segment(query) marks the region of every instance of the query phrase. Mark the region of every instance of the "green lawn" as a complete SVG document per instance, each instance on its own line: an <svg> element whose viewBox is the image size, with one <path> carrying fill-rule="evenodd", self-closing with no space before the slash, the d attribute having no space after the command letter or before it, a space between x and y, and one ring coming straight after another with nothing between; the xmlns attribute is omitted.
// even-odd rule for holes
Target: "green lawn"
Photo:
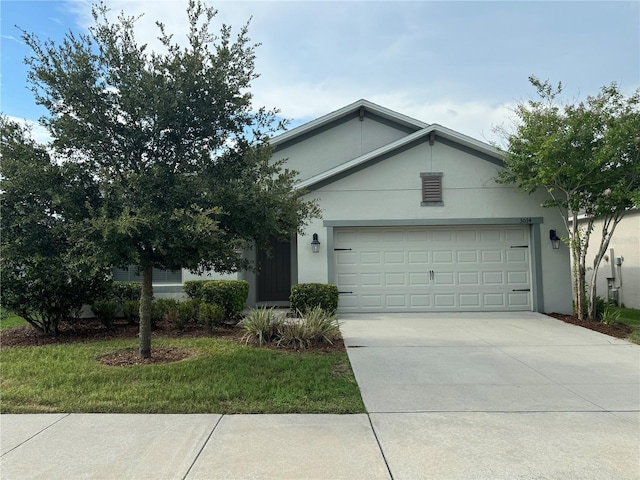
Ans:
<svg viewBox="0 0 640 480"><path fill-rule="evenodd" d="M0 413L81 412L150 413L361 413L365 411L346 353L295 353L264 349L238 344L232 340L213 338L193 338L189 339L154 339L153 347L177 347L196 351L199 357L170 364L111 367L99 363L98 357L118 350L137 347L136 340L125 340L57 345L23 348L4 348L0 350L0 384L1 394Z"/></svg>
<svg viewBox="0 0 640 480"><path fill-rule="evenodd" d="M629 336L627 339L637 344L640 344L640 309L624 308L619 308L620 316L618 320L620 322L628 325L633 328L633 332Z"/></svg>
<svg viewBox="0 0 640 480"><path fill-rule="evenodd" d="M16 315L0 307L0 331L11 328L28 325L28 324L23 318Z"/></svg>

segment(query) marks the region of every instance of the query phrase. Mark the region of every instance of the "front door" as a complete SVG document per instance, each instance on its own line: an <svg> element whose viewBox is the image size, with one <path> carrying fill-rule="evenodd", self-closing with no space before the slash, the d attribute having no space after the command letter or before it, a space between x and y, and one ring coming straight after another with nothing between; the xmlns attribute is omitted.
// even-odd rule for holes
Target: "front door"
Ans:
<svg viewBox="0 0 640 480"><path fill-rule="evenodd" d="M257 262L258 266L257 281L257 302L274 302L289 301L291 285L291 243L281 241L274 239L271 243L269 252L263 249L258 249Z"/></svg>

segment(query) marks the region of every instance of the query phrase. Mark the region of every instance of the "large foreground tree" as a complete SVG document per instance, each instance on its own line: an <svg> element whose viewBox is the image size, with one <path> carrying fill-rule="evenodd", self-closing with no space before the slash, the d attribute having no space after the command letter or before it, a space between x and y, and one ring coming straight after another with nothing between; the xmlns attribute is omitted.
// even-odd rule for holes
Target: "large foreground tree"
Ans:
<svg viewBox="0 0 640 480"><path fill-rule="evenodd" d="M640 171L640 89L626 98L615 84L603 87L598 94L576 104L563 104L560 100L562 85L554 86L530 76L531 84L536 87L539 98L516 106L517 121L515 131L505 133L508 146L505 159L506 167L500 174L500 181L513 184L530 193L543 188L550 196L544 206L559 208L567 230L566 240L571 252L573 269L573 292L575 313L581 319L596 320L596 274L616 227L630 208L639 205ZM592 271L587 292L587 252L595 220L602 221L602 238L591 265Z"/></svg>
<svg viewBox="0 0 640 480"><path fill-rule="evenodd" d="M249 266L241 251L252 242L265 243L269 237L287 238L302 226L306 218L316 213L315 204L303 201L293 187L295 175L278 163L270 165L271 151L266 140L278 127L274 111L253 108L249 88L257 75L254 70L255 46L250 43L246 24L233 39L231 27L223 25L217 35L211 31L216 10L190 0L187 12L189 26L186 47L175 42L162 24L158 24L162 51L151 52L137 43L134 35L135 19L121 14L116 22L109 21L107 9L101 3L93 8L95 24L85 36L69 33L61 44L43 43L34 35L24 34L24 40L32 49L30 77L37 100L51 113L44 121L54 138L53 147L67 161L81 166L94 177L100 192L100 204L91 208L83 232L114 266L136 265L144 277L140 307L140 355L151 356L150 322L153 268L232 271Z"/></svg>

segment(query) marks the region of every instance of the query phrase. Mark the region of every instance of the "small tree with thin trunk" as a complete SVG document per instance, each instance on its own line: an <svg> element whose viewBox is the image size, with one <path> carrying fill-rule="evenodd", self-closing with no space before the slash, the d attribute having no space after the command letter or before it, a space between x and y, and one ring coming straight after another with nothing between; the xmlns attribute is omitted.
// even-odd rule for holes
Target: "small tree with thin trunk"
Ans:
<svg viewBox="0 0 640 480"><path fill-rule="evenodd" d="M570 247L573 269L573 292L575 313L581 319L596 320L596 277L598 268L616 228L628 210L638 203L638 190L640 183L640 89L628 98L624 96L615 84L602 88L598 95L588 97L586 101L575 104L561 104L558 99L562 91L561 83L556 88L531 76L530 82L536 87L539 98L516 106L517 125L514 132L501 131L507 139L506 168L499 174L499 181L513 184L530 193L543 188L551 197L543 206L559 208L567 230L566 242ZM593 273L587 290L587 251L595 220L602 220L602 238L592 264Z"/></svg>
<svg viewBox="0 0 640 480"><path fill-rule="evenodd" d="M278 128L274 111L252 108L251 82L258 76L254 71L255 45L250 44L246 24L233 39L231 27L223 25L218 35L211 33L216 10L190 0L187 12L189 31L185 48L174 42L162 24L158 24L163 51L148 52L146 46L137 44L134 35L135 19L121 14L114 24L107 19L107 9L101 3L93 8L95 24L85 36L69 33L60 45L40 41L32 34L22 36L34 53L27 61L36 98L52 114L43 121L50 128L58 154L86 169L95 179L101 193L99 205L92 207L84 224L86 236L116 267L134 264L144 277L140 305L140 355L151 356L150 319L154 268L173 270L184 268L199 272L207 269L228 272L249 266L241 253L247 244L273 237L287 238L317 211L315 204L303 200L293 187L296 176L280 163L270 163L271 151L266 138Z"/></svg>

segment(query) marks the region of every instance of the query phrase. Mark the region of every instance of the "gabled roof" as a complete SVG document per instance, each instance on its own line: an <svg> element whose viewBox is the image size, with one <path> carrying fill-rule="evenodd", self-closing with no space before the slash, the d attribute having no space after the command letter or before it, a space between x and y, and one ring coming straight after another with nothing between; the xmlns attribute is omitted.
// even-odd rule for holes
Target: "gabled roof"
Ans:
<svg viewBox="0 0 640 480"><path fill-rule="evenodd" d="M333 177L339 177L345 174L350 170L365 164L419 140L429 136L433 132L437 138L445 140L465 149L471 150L479 156L498 165L502 165L502 160L504 157L504 153L490 145L460 133L437 124L427 125L421 129L398 140L383 146L375 150L309 178L297 184L295 188L302 188L306 189L320 183L328 181Z"/></svg>
<svg viewBox="0 0 640 480"><path fill-rule="evenodd" d="M362 99L340 109L306 123L275 137L270 140L270 144L275 147L344 117L357 113L362 108L367 112L373 113L378 116L413 130L420 130L429 126L428 124L378 105L367 100Z"/></svg>

